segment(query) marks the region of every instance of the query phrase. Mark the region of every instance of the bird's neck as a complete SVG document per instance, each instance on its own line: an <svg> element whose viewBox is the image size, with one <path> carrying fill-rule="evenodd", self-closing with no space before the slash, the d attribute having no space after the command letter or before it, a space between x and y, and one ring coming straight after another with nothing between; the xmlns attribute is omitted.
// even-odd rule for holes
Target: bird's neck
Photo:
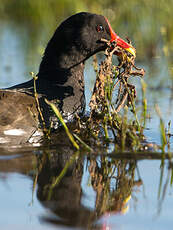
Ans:
<svg viewBox="0 0 173 230"><path fill-rule="evenodd" d="M40 93L46 94L47 99L54 103L58 100L60 111L62 112L63 116L67 117L72 114L78 113L79 114L83 113L85 106L85 101L84 78L84 58L82 54L77 55L77 52L68 52L68 55L64 54L59 48L58 52L54 52L54 50L48 52L46 51L41 63L38 75L39 82L38 87ZM72 53L76 53L73 56Z"/></svg>
<svg viewBox="0 0 173 230"><path fill-rule="evenodd" d="M63 85L67 82L68 82L70 78L80 78L79 75L83 76L84 68L84 62L87 58L87 55L85 51L79 52L76 47L72 47L68 48L68 46L64 51L64 47L56 47L56 49L54 45L53 48L50 43L49 43L45 51L45 53L41 62L38 75L40 80L45 79L49 81L52 81L57 84Z"/></svg>

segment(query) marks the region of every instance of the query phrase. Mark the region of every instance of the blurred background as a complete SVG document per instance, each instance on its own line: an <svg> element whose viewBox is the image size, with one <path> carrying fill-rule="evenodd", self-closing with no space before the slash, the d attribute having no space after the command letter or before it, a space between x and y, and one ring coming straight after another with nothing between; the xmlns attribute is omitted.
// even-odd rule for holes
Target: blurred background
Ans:
<svg viewBox="0 0 173 230"><path fill-rule="evenodd" d="M1 22L8 21L24 28L25 32L35 40L43 33L47 32L47 36L53 32L58 24L65 18L80 11L89 11L104 15L108 17L116 31L117 31L121 34L129 36L135 43L137 49L140 56L145 54L146 58L156 55L158 46L162 46L164 53L168 55L168 47L173 51L172 40L173 33L172 29L173 13L172 15L173 5L173 1L167 0L132 0L128 1L116 0L109 0L105 1L99 0L78 0L74 1L70 0L17 0L1 0L0 9L0 16Z"/></svg>
<svg viewBox="0 0 173 230"><path fill-rule="evenodd" d="M137 61L151 63L151 59L156 58L163 57L161 63L164 63L163 69L169 69L165 65L169 62L169 66L170 68L172 63L173 39L173 32L172 28L173 16L173 1L167 0L132 0L128 1L116 0L109 0L105 1L99 0L36 0L1 0L0 9L0 81L2 81L2 86L6 86L6 81L1 79L4 77L8 77L13 78L8 74L11 70L16 74L16 67L18 70L19 80L23 74L26 75L30 71L37 72L39 63L45 47L48 41L59 23L67 17L81 11L87 11L101 14L107 17L115 30L122 38L129 37L137 51ZM19 59L22 65L15 63L12 69L13 57ZM2 76L4 69L9 76ZM160 71L160 62L157 69L151 71Z"/></svg>

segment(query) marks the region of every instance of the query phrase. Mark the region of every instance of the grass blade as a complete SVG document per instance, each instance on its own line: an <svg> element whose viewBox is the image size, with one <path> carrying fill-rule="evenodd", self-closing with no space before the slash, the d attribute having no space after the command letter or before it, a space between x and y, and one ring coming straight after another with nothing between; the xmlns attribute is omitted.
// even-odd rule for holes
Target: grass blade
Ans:
<svg viewBox="0 0 173 230"><path fill-rule="evenodd" d="M66 133L74 147L75 147L78 151L80 147L79 146L76 142L73 136L70 132L65 122L64 121L62 116L58 109L54 104L50 102L46 99L45 98L46 103L51 106L52 109L58 118L60 122L64 128Z"/></svg>

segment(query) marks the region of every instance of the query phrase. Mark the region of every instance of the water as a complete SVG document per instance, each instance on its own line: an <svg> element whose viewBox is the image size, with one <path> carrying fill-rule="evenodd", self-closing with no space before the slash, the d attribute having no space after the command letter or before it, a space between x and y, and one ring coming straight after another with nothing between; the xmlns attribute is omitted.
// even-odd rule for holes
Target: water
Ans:
<svg viewBox="0 0 173 230"><path fill-rule="evenodd" d="M11 150L1 149L0 154L0 226L2 230L15 229L101 229L107 230L110 229L119 229L123 230L128 229L172 229L172 209L173 205L172 196L172 188L170 184L171 177L171 173L168 160L164 162L164 169L160 160L138 160L126 158L122 160L109 157L93 156L78 156L73 163L68 169L61 183L52 190L50 189L53 179L57 177L73 153L68 147L62 148L58 147L55 149L28 149L24 148ZM37 72L39 63L41 59L40 51L34 47L42 47L41 40L43 40L38 38L33 44L26 31L9 23L1 24L0 35L0 88L6 87L23 82L30 78L29 71ZM152 58L151 63L138 63L137 65L146 69L146 73L145 80L148 86L146 95L148 103L148 112L151 118L147 120L145 133L147 141L160 144L160 135L159 124L160 120L155 110L155 103L159 106L166 125L172 118L172 93L170 88L172 84L167 70L169 66L166 60L162 57ZM86 92L87 104L88 104L94 82L94 72L91 66L91 59L86 64L85 72ZM141 98L141 89L140 80L136 79L138 98ZM49 157L49 164L44 163L43 156L47 156L48 153ZM38 170L37 186L33 188L34 181ZM110 168L114 168L115 172L111 172Z"/></svg>
<svg viewBox="0 0 173 230"><path fill-rule="evenodd" d="M79 156L68 169L62 180L52 191L49 199L49 186L54 177L59 176L59 170L64 166L69 155L62 153L50 160L48 164L44 164L38 175L37 186L33 192L33 188L34 172L39 155L35 156L31 150L24 154L20 151L20 157L6 160L0 160L0 188L1 216L0 221L1 229L54 229L139 229L172 229L171 223L173 218L171 214L173 204L172 197L172 188L170 185L170 175L171 171L168 168L168 162L165 162L165 166L159 199L158 196L161 172L160 170L161 160L143 160L141 161L116 159L108 157L89 157ZM104 168L105 160L110 162L111 166L115 169L114 173L107 171L108 165ZM47 150L50 154L55 153L55 150ZM166 193L164 195L164 187L167 182Z"/></svg>

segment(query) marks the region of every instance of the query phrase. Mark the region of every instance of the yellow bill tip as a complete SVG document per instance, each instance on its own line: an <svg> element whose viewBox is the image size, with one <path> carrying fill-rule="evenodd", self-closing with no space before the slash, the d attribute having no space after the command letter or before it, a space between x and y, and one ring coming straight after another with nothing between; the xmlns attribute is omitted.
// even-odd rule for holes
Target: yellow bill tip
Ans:
<svg viewBox="0 0 173 230"><path fill-rule="evenodd" d="M129 47L124 49L127 51L135 57L136 57L136 49L133 47Z"/></svg>

